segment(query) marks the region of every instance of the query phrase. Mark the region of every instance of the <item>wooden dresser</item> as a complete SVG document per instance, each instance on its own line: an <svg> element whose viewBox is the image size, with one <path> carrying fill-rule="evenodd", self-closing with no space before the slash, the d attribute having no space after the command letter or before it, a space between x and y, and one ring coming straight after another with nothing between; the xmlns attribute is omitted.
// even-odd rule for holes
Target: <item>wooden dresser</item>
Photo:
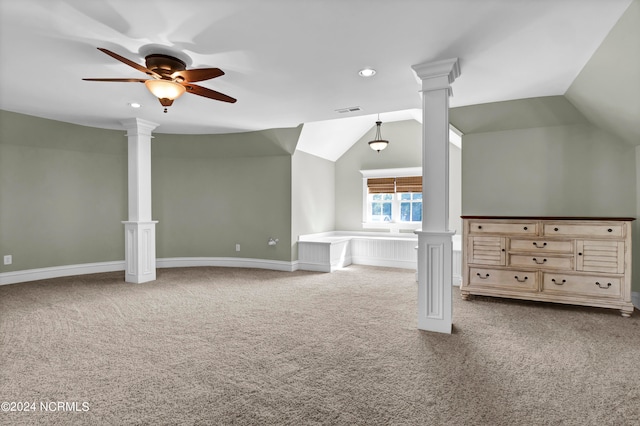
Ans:
<svg viewBox="0 0 640 426"><path fill-rule="evenodd" d="M526 217L463 216L463 255L461 295L466 300L472 295L483 295L619 309L624 317L629 317L634 309L631 299L631 224L634 218L527 217Z"/></svg>

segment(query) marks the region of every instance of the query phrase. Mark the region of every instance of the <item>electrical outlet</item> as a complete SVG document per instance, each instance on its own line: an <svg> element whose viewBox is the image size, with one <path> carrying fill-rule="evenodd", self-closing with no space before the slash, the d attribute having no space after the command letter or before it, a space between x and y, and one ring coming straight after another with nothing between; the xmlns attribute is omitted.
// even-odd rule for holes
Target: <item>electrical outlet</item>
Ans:
<svg viewBox="0 0 640 426"><path fill-rule="evenodd" d="M4 258L4 265L8 265L12 264L12 255L5 255Z"/></svg>
<svg viewBox="0 0 640 426"><path fill-rule="evenodd" d="M236 244L235 248L236 252L239 252L240 250L240 244Z"/></svg>

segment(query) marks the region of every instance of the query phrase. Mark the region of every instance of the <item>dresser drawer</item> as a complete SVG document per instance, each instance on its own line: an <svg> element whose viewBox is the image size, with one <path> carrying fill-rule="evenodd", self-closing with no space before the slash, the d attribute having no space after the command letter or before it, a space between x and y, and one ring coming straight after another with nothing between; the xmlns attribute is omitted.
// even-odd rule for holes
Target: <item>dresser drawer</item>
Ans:
<svg viewBox="0 0 640 426"><path fill-rule="evenodd" d="M621 279L618 277L596 276L598 275L588 276L564 274L544 273L543 278L543 287L542 291L545 293L554 293L566 295L578 295L604 297L619 298L621 295Z"/></svg>
<svg viewBox="0 0 640 426"><path fill-rule="evenodd" d="M538 291L537 275L538 273L534 271L512 270L499 270L480 268L470 268L469 287L498 287L506 289L510 289Z"/></svg>
<svg viewBox="0 0 640 426"><path fill-rule="evenodd" d="M572 236L601 237L622 238L624 235L624 225L619 223L609 224L570 224L559 222L553 223L545 223L543 226L543 235L548 236Z"/></svg>
<svg viewBox="0 0 640 426"><path fill-rule="evenodd" d="M513 254L509 256L509 266L526 267L534 267L546 269L556 269L573 270L573 257L548 256L543 253L539 255L521 254Z"/></svg>
<svg viewBox="0 0 640 426"><path fill-rule="evenodd" d="M469 227L470 233L477 234L499 234L522 235L538 235L538 223L534 221L522 222L496 222L474 221L469 221Z"/></svg>
<svg viewBox="0 0 640 426"><path fill-rule="evenodd" d="M549 252L554 252L573 253L574 243L572 240L559 241L539 239L535 240L525 239L510 239L510 250L515 251L523 251L540 253Z"/></svg>

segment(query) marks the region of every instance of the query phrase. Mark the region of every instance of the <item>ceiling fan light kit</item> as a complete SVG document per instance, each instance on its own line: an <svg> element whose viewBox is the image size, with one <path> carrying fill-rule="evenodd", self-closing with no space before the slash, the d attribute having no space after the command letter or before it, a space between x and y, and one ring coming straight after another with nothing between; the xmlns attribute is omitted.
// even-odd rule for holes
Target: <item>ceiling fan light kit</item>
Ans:
<svg viewBox="0 0 640 426"><path fill-rule="evenodd" d="M186 92L186 88L182 85L173 81L167 80L163 80L151 79L145 81L145 85L150 92L159 99L164 99L175 100Z"/></svg>
<svg viewBox="0 0 640 426"><path fill-rule="evenodd" d="M217 68L204 68L187 70L185 62L177 58L161 54L150 54L145 57L145 67L104 48L97 48L102 52L146 74L151 79L119 78L88 78L82 79L88 81L117 82L136 82L143 83L152 94L158 98L166 113L167 107L172 105L173 101L187 92L211 99L235 104L236 99L221 93L192 83L212 79L224 75L223 71Z"/></svg>

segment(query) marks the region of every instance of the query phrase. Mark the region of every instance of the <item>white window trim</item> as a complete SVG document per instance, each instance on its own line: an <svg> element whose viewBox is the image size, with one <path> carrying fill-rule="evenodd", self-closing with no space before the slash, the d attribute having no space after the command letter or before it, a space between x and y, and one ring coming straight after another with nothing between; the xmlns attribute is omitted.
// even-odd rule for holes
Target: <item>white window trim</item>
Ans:
<svg viewBox="0 0 640 426"><path fill-rule="evenodd" d="M372 178L400 177L419 176L423 176L422 167L411 167L409 168L377 169L367 170L359 170L363 177L362 196L362 225L363 229L383 229L388 230L393 233L397 233L403 230L415 230L421 228L422 222L367 222L367 198L368 192L367 183L367 179ZM394 212L394 217L399 217L398 212Z"/></svg>

